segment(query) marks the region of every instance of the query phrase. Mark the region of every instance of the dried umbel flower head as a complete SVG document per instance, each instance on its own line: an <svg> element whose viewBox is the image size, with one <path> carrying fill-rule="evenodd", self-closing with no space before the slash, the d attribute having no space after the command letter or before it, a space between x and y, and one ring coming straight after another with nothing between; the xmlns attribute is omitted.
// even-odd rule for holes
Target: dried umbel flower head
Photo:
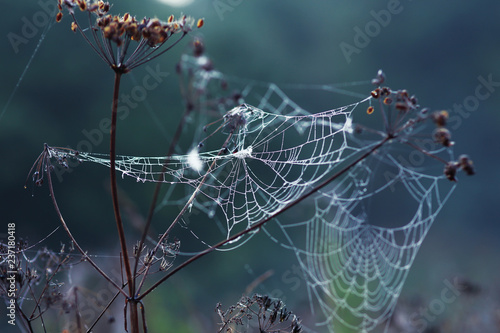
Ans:
<svg viewBox="0 0 500 333"><path fill-rule="evenodd" d="M56 17L56 21L61 21L63 7L67 9L73 20L71 27L73 31L79 31L85 39L105 62L116 72L124 73L157 57L167 51L180 41L192 28L195 23L195 19L185 16L176 19L171 15L166 22L158 19L145 18L140 21L128 13L122 16L108 14L110 7L109 2L99 1L77 0L58 0L59 12ZM76 19L75 8L87 14L90 25L88 29L82 27ZM179 37L168 46L159 51L175 34ZM138 44L129 56L129 48L132 42ZM203 20L199 19L195 25L199 28L203 26ZM91 23L94 16L95 22Z"/></svg>
<svg viewBox="0 0 500 333"><path fill-rule="evenodd" d="M218 332L233 332L232 327L244 326L248 327L253 320L258 326L258 331L265 333L270 332L299 333L303 331L300 319L290 311L288 311L281 300L273 299L266 295L262 296L256 294L252 297L243 296L237 304L232 306L224 312L222 306L219 302L216 307L216 311L221 319L221 326Z"/></svg>
<svg viewBox="0 0 500 333"><path fill-rule="evenodd" d="M370 94L371 101L366 114L380 113L384 124L385 131L374 131L368 128L358 127L356 133L367 132L378 133L392 142L398 142L407 145L421 153L438 161L444 163L444 176L451 181L456 181L456 175L460 170L469 176L474 174L473 162L465 155L460 156L458 161L449 161L449 157L443 157L443 154L451 154L451 148L454 144L451 131L445 127L450 117L448 111L442 110L432 112L427 108L421 109L417 98L406 90L392 90L385 86L379 86L385 81L385 76L380 69L372 83L377 86Z"/></svg>

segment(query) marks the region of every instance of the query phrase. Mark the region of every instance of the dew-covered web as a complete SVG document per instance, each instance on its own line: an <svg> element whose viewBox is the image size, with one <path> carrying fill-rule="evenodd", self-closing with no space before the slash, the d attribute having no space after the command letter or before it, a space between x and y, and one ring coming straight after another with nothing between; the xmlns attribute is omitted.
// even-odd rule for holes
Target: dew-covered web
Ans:
<svg viewBox="0 0 500 333"><path fill-rule="evenodd" d="M239 127L229 139L227 146L211 152L197 152L196 149L185 155L169 157L164 182L171 184L185 184L195 189L200 187L200 193L196 199L197 204L205 206L213 216L218 208L224 213L227 224L227 237L234 233L234 229L246 228L278 211L286 205L298 198L331 173L337 164L344 162L354 148L350 147L345 138L345 134L353 131L350 115L358 104L353 105L310 116L285 116L266 112L260 109L246 105L237 107L226 114L225 136L229 137L234 127ZM118 156L116 164L123 177L132 177L140 181L154 181L158 179L165 157L148 157ZM109 160L101 155L80 153L80 160L109 165ZM289 140L300 136L305 138L304 142Z"/></svg>
<svg viewBox="0 0 500 333"><path fill-rule="evenodd" d="M281 243L294 251L306 278L312 310L324 319L318 325L326 325L332 332L338 324L358 332L367 332L381 325L388 324L408 273L419 249L437 214L451 193L452 188L441 183L443 179L414 171L398 163L393 156L387 156L399 173L397 177L378 187L371 187L369 182L374 182L375 171L362 164L354 168L341 180L337 182L328 190L315 197L312 218L292 223L276 223L287 241ZM405 200L413 200L413 206L405 218L389 221L372 219L366 209L365 205L367 201L381 201L387 200L380 209L388 214ZM390 192L393 185L403 197L396 201L387 198L386 192ZM399 227L385 227L386 224L399 224ZM271 237L278 237L275 232Z"/></svg>
<svg viewBox="0 0 500 333"><path fill-rule="evenodd" d="M265 219L277 217L260 229L272 239L295 253L306 279L312 310L320 319L319 323L332 331L339 325L358 331L366 332L388 323L416 254L437 215L454 188L454 173L442 174L446 162L452 160L451 143L436 134L436 118L418 106L418 102L404 91L379 90L351 104L319 112L308 112L295 103L275 84L239 80L225 76L207 65L208 59L184 56L180 67L189 71L190 96L197 112L190 119L203 122L196 125L195 143L186 153L165 157L116 156L116 168L124 178L130 177L140 182L157 182L167 159L164 184L182 187L188 192L183 201L196 193L189 210L198 212L195 221L185 226L206 244L200 229L194 232L198 220L206 230L210 222L222 230L227 239ZM91 162L109 166L109 156L83 152L69 154L83 162ZM59 159L68 157L68 151L51 147L52 156ZM223 249L228 250L239 246L254 233L235 240ZM323 91L342 91L342 87L326 85L315 87ZM170 191L165 201L174 200ZM228 85L239 86L237 90L228 89Z"/></svg>

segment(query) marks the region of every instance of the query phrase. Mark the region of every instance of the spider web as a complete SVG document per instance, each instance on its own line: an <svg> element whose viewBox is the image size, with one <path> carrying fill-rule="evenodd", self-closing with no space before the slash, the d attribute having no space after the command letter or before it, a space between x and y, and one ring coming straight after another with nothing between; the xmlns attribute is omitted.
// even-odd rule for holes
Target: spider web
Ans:
<svg viewBox="0 0 500 333"><path fill-rule="evenodd" d="M351 156L345 152L356 149L346 144L345 135L352 130L349 116L358 104L353 105L309 116L284 116L265 112L260 109L244 105L231 110L244 120L245 125L235 133L225 148L213 151L199 153L195 151L187 155L169 157L164 182L171 184L185 184L193 188L200 188L196 203L211 211L220 208L227 222L227 237L231 236L240 226L247 228L278 211L291 202L297 199L332 172L332 170ZM140 181L156 181L159 177L165 157L149 157L117 156L116 169L122 173L123 177L128 176ZM79 159L109 166L109 159L99 155L79 152ZM305 142L289 142L287 137L304 136Z"/></svg>
<svg viewBox="0 0 500 333"><path fill-rule="evenodd" d="M340 326L349 328L356 332L368 332L383 324L388 325L405 280L420 247L438 213L451 193L453 188L441 183L442 179L411 170L398 163L392 156L387 156L399 171L398 177L382 186L370 191L366 191L366 185L374 179L375 173L361 165L353 169L345 178L338 182L330 189L315 198L313 218L291 224L277 223L287 241L281 243L295 252L306 279L313 312L318 312L324 320L317 324L326 326L333 332L336 327ZM406 191L415 204L408 220L398 221L401 227L386 227L373 224L362 204L368 200L386 200L386 193L394 186L399 192ZM298 235L303 235L303 239L293 240ZM392 205L399 204L393 201Z"/></svg>
<svg viewBox="0 0 500 333"><path fill-rule="evenodd" d="M212 219L228 239L238 232L274 215L312 191L315 195L307 200L312 207L297 215L299 219L280 218L262 228L273 240L294 252L304 273L313 312L322 318L319 323L332 331L339 325L355 331L369 332L382 324L387 326L412 263L433 222L454 188L443 174L443 164L427 157L433 156L442 162L453 158L451 149L422 139L426 133L431 133L425 115L418 112L418 105L404 113L369 96L351 104L317 113L309 113L294 102L275 84L247 81L236 93L220 88L229 83L242 83L215 70L201 69L208 59L184 56L182 65L191 71L190 83L194 89L198 112L191 121L208 125L207 119L215 114L221 114L219 122L194 135L195 141L204 144L183 155L150 157L116 156L116 168L124 177L131 177L140 182L157 182L167 160L164 183L174 186L185 186L188 195L198 192L190 207L205 214L203 220ZM79 161L96 163L109 167L109 155L78 152ZM406 215L391 217L392 207L407 200ZM417 151L426 162L410 163L407 157ZM51 148L52 157L63 158L68 155L67 150ZM315 87L324 91L343 91L342 87L326 85ZM238 239L223 249L229 250L244 244L244 239ZM376 114L367 115L367 107L377 105ZM175 201L169 192L163 203ZM387 140L387 131L398 134ZM382 123L381 129L372 128L376 122ZM326 187L321 186L326 180L332 180Z"/></svg>

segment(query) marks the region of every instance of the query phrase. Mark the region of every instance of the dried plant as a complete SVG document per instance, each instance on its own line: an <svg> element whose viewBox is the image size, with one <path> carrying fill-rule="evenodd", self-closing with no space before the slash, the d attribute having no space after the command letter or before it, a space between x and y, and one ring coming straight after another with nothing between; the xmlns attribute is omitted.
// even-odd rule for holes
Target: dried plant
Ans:
<svg viewBox="0 0 500 333"><path fill-rule="evenodd" d="M464 154L457 159L447 160L439 154L454 145L450 132L446 127L448 115L446 111L431 112L420 106L416 97L403 90L392 90L384 85L385 75L381 70L372 81L375 88L366 100L371 102L365 113L380 116L382 129L353 124L349 114L332 110L315 115L283 115L280 125L269 126L277 117L245 102L245 90L228 91L227 86L204 53L206 47L198 38L191 44L197 69L185 71L181 64L177 66L185 109L165 157L142 169L156 167L160 169L139 180L157 182L146 220L138 241L131 244L126 238L117 186L117 173L123 161L117 161L116 146L117 118L120 84L123 75L163 54L179 43L195 26L201 29L204 20L195 20L186 16L176 19L172 16L165 21L148 18L140 20L129 14L111 16L109 3L101 1L59 0L56 21L61 21L65 10L73 20L71 30L78 32L115 74L112 98L109 161L100 159L100 163L110 167L110 188L120 250L121 279L111 276L105 267L97 263L72 233L59 207L51 174L56 167L69 168L69 161L89 161L92 155L71 149L46 145L29 173L36 186L48 185L52 202L63 228L81 259L73 263L70 255L62 250L56 253L45 249L29 259L26 245L18 244L15 254L17 309L22 315L25 328L32 333L31 321L43 318L44 313L57 304L65 312L75 312L76 330L90 332L120 295L124 298L124 330L134 332L148 331L145 302L147 296L177 272L208 254L264 229L270 221L315 195L326 193L327 188L365 163L370 158L379 155L387 147L397 143L418 152L443 166L443 176L455 183L459 171L469 175L474 174L473 162ZM183 223L183 219L198 197L212 189L220 196L222 192L246 196L246 192L233 183L227 185L228 175L217 178L220 161L243 161L254 156L253 146L243 146L249 124L260 121L257 133L284 141L284 132L304 119L307 125L297 126L298 132L313 128L305 144L289 148L282 143L278 152L261 151L259 161L271 167L281 163L301 167L301 177L287 182L290 169L278 167L284 180L282 186L266 184L259 190L276 191L277 195L269 195L269 210L255 208L258 199L253 198L242 205L248 209L244 214L234 213L239 207L224 198L212 197L216 204L227 209L224 213L231 220L248 220L246 227L227 231L227 236L180 263L174 262L181 248L181 241L173 235L173 228ZM197 179L182 180L194 188L174 219L149 247L147 241L161 186L183 176L171 165L183 159L172 156L189 117L203 109L204 114L220 118L202 127L204 132L218 126L199 141L199 150L214 137L223 136L222 142L215 151L201 155L196 152L185 158L189 168L199 173ZM237 304L224 311L219 303L216 310L221 322L219 332L241 332L255 326L259 332L282 332L297 333L303 330L299 318L285 307L282 301L265 296L242 297ZM101 306L101 313L93 323L85 323L80 316L78 296L82 289L75 285L63 292L56 280L57 274L81 262L89 263L116 293L109 303ZM352 133L376 137L372 144L358 150L350 160L340 158L343 152L332 139L335 134L342 136ZM5 279L9 254L2 245L1 280L2 295L7 294L13 282ZM302 147L315 143L312 158L301 160L297 159L307 149ZM218 82L223 94L214 94L206 88L211 81ZM422 143L422 137L439 145L439 150L427 150ZM34 309L29 313L23 306L23 299L34 299ZM344 116L345 123L339 125L330 121L336 115ZM306 168L312 165L319 165L308 181ZM89 22L84 26L77 17L80 10ZM248 187L249 196L256 194L251 183ZM337 192L324 196L333 202ZM319 143L326 138L332 140L329 144ZM352 194L351 203L361 199ZM308 253L316 256L316 247ZM265 159L273 155L277 160ZM339 168L330 167L338 162Z"/></svg>
<svg viewBox="0 0 500 333"><path fill-rule="evenodd" d="M248 331L249 327L253 327L257 328L258 332L267 333L298 333L302 332L301 322L297 316L287 309L282 301L277 299L271 299L269 296L256 294L251 297L243 296L236 305L230 306L227 310L223 311L220 302L216 307L216 311L221 321L220 326L219 333L226 332L241 332L241 330Z"/></svg>
<svg viewBox="0 0 500 333"><path fill-rule="evenodd" d="M64 244L59 251L55 252L45 248L35 250L38 244L29 246L26 241L18 240L15 245L7 243L0 243L0 296L6 300L8 311L13 310L21 317L12 316L8 318L13 322L17 321L26 331L33 332L33 322L40 321L44 327L44 316L50 309L66 309L70 306L66 298L66 288L65 284L67 272L74 266L83 261L72 256L72 247L67 248Z"/></svg>

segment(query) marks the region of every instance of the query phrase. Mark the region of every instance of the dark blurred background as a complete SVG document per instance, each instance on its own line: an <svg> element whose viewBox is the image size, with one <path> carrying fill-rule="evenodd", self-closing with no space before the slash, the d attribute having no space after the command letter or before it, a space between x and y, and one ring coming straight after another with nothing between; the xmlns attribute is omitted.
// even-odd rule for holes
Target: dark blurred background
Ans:
<svg viewBox="0 0 500 333"><path fill-rule="evenodd" d="M346 83L371 79L380 67L386 72L388 86L404 88L417 95L420 103L433 109L447 109L456 121L453 131L456 154L468 153L474 161L477 173L474 177L461 176L456 190L436 220L415 261L402 294L404 301L420 297L425 304L440 294L445 280L461 277L481 287L483 299L458 299L465 304L492 302L498 307L500 294L498 255L500 251L499 175L500 157L498 104L500 99L500 46L498 42L500 3L496 1L467 2L395 1L265 1L194 0L191 4L175 7L151 0L141 2L125 0L114 3L111 12L115 14L129 12L139 17L147 16L165 19L171 14L178 16L182 13L205 19L205 27L195 31L171 51L148 65L168 73L157 88L147 92L147 100L138 104L119 125L117 152L129 155L164 155L183 109L175 67L183 52L189 52L188 43L195 35L204 39L207 52L220 72L239 77L285 84L317 84ZM24 2L3 2L3 37L0 42L1 76L0 102L1 208L0 213L1 229L11 222L16 222L18 236L35 243L59 225L46 187L25 190L23 186L31 166L46 142L51 145L75 147L86 138L85 133L99 127L100 120L108 117L112 92L113 74L77 33L71 32L68 14L59 25L47 21L44 9L51 0ZM282 294L302 317L307 317L307 297L303 280L298 290L291 290L284 277L296 266L295 257L260 235L234 252L213 254L192 265L166 285L150 301L162 315L151 314L151 327L171 325L179 332L199 331L216 321L214 306L219 300L226 306L235 303L248 285L258 276L271 269L275 272L256 291ZM55 189L63 213L77 239L93 254L117 253L118 243L108 190L108 168L86 164L63 176L64 182L56 184ZM119 184L127 195L130 209L139 216L146 216L154 186L127 179ZM374 13L390 8L394 13L367 42L356 39L358 29L363 30L375 21ZM327 101L308 101L302 96L306 109L313 111L319 105L333 108L354 101L350 96L332 94ZM123 80L122 92L130 91L148 72L141 66ZM489 96L475 105L470 104L481 80L493 81ZM47 26L51 26L8 106L4 108ZM91 148L93 152L108 152L108 134L104 133ZM67 236L59 231L43 243L56 249ZM162 210L154 225L158 230L175 213ZM346 56L341 46L357 46L357 51ZM138 233L129 226L132 240ZM464 105L462 114L453 105ZM437 326L443 317L431 322ZM26 28L27 21L36 29Z"/></svg>

